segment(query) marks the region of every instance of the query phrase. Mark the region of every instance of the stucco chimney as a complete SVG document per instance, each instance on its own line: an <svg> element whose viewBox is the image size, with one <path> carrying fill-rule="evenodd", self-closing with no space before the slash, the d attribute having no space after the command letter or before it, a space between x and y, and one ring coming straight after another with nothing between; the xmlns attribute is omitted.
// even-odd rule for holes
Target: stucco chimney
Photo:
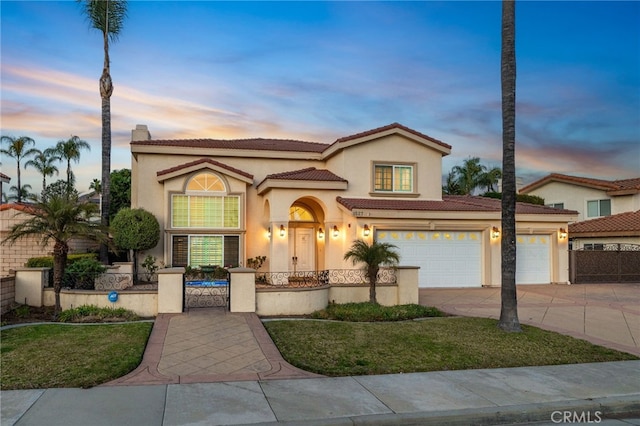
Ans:
<svg viewBox="0 0 640 426"><path fill-rule="evenodd" d="M151 136L149 131L147 125L138 124L135 129L132 130L132 134L131 139L133 141L142 141L151 140Z"/></svg>

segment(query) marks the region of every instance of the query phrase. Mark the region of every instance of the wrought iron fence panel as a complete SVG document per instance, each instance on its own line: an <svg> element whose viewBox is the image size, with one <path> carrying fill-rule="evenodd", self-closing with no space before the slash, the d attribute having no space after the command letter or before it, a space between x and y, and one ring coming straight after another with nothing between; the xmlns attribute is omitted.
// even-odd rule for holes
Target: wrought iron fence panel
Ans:
<svg viewBox="0 0 640 426"><path fill-rule="evenodd" d="M123 290L133 285L133 275L126 273L116 273L88 272L74 273L66 271L63 277L62 287L66 288L82 290Z"/></svg>
<svg viewBox="0 0 640 426"><path fill-rule="evenodd" d="M285 272L272 272L256 273L256 283L257 287L267 288L274 287L301 288L308 288L317 287L325 285L318 271L289 271Z"/></svg>
<svg viewBox="0 0 640 426"><path fill-rule="evenodd" d="M222 307L229 308L230 298L230 276L227 272L226 279L200 279L196 280L190 279L184 281L184 305L185 309L194 308L201 308Z"/></svg>
<svg viewBox="0 0 640 426"><path fill-rule="evenodd" d="M369 286L369 281L366 276L366 272L361 269L333 269L329 270L296 272L291 271L285 272L264 272L256 274L256 284L258 288L272 288L276 287L297 288L306 288L323 286L328 285L358 285ZM377 284L396 284L396 279L395 268L380 268L377 280Z"/></svg>

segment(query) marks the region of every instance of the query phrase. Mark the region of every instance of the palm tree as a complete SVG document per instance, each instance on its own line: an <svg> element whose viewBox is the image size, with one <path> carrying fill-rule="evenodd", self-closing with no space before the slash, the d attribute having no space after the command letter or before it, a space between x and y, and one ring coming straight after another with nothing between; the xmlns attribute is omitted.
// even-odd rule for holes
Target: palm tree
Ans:
<svg viewBox="0 0 640 426"><path fill-rule="evenodd" d="M76 238L84 238L106 243L108 234L101 225L91 221L91 216L96 213L97 206L88 202L79 202L77 191L45 192L41 197L34 200L38 201L25 212L30 213L30 218L13 226L7 236L1 243L11 245L19 239L31 236L39 236L42 245L46 246L50 241L54 242L53 256L54 260L53 279L55 298L55 311L56 315L61 311L60 294L69 248L69 242Z"/></svg>
<svg viewBox="0 0 640 426"><path fill-rule="evenodd" d="M502 34L501 67L502 114L503 130L503 161L502 165L503 175L502 201L501 282L501 309L498 327L504 331L513 332L521 332L517 309L516 274L516 189L515 156L516 82L515 29L515 0L502 0Z"/></svg>
<svg viewBox="0 0 640 426"><path fill-rule="evenodd" d="M90 145L85 141L74 135L67 140L60 140L55 147L55 151L58 156L67 163L67 183L71 185L76 180L71 169L71 162L72 160L78 163L81 155L81 150L90 150Z"/></svg>
<svg viewBox="0 0 640 426"><path fill-rule="evenodd" d="M94 178L90 184L89 187L89 189L95 191L95 193L100 194L101 194L101 182L99 179L95 178Z"/></svg>
<svg viewBox="0 0 640 426"><path fill-rule="evenodd" d="M43 176L42 187L43 192L46 188L46 178L54 175L58 175L59 171L54 162L62 160L55 150L50 148L44 151L36 150L37 151L34 158L25 163L25 168L30 166L34 168Z"/></svg>
<svg viewBox="0 0 640 426"><path fill-rule="evenodd" d="M471 194L477 187L481 186L482 178L486 170L486 166L480 164L480 157L470 157L464 161L463 166L454 166L452 169L452 173L456 176L456 180L462 194Z"/></svg>
<svg viewBox="0 0 640 426"><path fill-rule="evenodd" d="M24 200L30 199L32 195L30 191L32 188L30 184L25 184L20 187L16 186L12 186L8 189L14 193L7 197L7 201L20 203Z"/></svg>
<svg viewBox="0 0 640 426"><path fill-rule="evenodd" d="M122 29L127 12L127 0L77 0L84 5L84 12L88 18L92 27L102 32L104 56L103 69L99 82L100 92L102 102L102 162L101 177L102 183L101 206L101 218L103 226L108 226L109 222L110 200L110 176L111 144L111 125L110 100L113 90L112 80L110 74L109 41L116 41ZM108 255L106 246L102 246L100 250L101 261L106 263Z"/></svg>
<svg viewBox="0 0 640 426"><path fill-rule="evenodd" d="M454 172L452 170L447 176L445 186L444 184L442 188L443 194L450 195L464 195L457 180Z"/></svg>
<svg viewBox="0 0 640 426"><path fill-rule="evenodd" d="M498 181L502 178L502 171L499 167L495 167L486 170L481 176L480 179L480 185L486 188L486 192L495 192L497 188Z"/></svg>
<svg viewBox="0 0 640 426"><path fill-rule="evenodd" d="M38 151L34 148L29 148L29 145L35 145L35 142L32 138L25 136L18 137L2 136L0 142L8 144L7 148L1 148L0 153L15 159L17 166L17 182L15 187L9 189L16 189L17 202L22 202L23 198L22 196L24 187L21 184L21 169L20 164L22 159L33 155Z"/></svg>
<svg viewBox="0 0 640 426"><path fill-rule="evenodd" d="M353 244L349 250L344 254L344 260L351 260L354 265L358 263L364 263L364 269L370 285L370 289L369 294L371 303L377 304L376 293L377 276L381 265L385 265L394 266L398 264L399 260L399 254L394 249L398 247L388 243L379 243L374 240L370 246L365 240L357 239Z"/></svg>

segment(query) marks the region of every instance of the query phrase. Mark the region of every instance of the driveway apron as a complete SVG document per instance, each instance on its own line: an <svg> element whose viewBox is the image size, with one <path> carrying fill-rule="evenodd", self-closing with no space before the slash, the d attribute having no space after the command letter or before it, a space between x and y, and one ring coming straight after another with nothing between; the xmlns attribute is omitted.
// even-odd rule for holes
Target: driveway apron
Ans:
<svg viewBox="0 0 640 426"><path fill-rule="evenodd" d="M589 341L595 344L630 353L640 356L640 284L625 284L542 285L517 285L518 312L520 323L534 326ZM420 289L420 304L430 306L434 306L449 314L499 319L501 298L500 288Z"/></svg>

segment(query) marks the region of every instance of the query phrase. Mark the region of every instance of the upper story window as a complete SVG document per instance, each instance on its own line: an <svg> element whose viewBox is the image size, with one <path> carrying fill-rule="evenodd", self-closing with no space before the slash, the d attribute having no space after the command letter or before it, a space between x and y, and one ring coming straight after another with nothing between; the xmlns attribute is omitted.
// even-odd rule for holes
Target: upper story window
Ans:
<svg viewBox="0 0 640 426"><path fill-rule="evenodd" d="M611 215L611 199L604 199L602 200L595 200L587 201L587 217L596 217L607 216Z"/></svg>
<svg viewBox="0 0 640 426"><path fill-rule="evenodd" d="M190 179L186 186L186 194L173 194L171 204L171 228L232 229L238 229L240 225L240 197L236 195L225 195L226 187L223 181L217 176L211 173L201 173Z"/></svg>
<svg viewBox="0 0 640 426"><path fill-rule="evenodd" d="M404 193L410 193L414 192L414 165L398 164L374 164L374 191L377 192Z"/></svg>
<svg viewBox="0 0 640 426"><path fill-rule="evenodd" d="M564 203L549 203L551 204L546 204L546 206L558 209L564 209Z"/></svg>

